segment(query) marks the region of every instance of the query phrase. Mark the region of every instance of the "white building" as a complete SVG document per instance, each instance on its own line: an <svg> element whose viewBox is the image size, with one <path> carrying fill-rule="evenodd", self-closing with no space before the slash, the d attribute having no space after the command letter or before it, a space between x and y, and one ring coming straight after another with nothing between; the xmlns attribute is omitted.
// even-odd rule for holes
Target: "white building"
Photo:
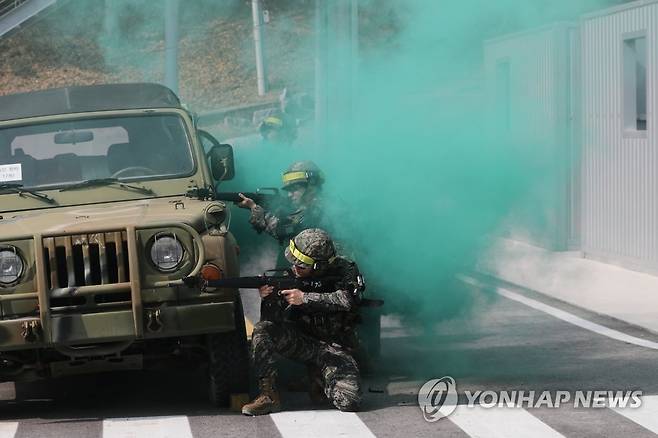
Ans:
<svg viewBox="0 0 658 438"><path fill-rule="evenodd" d="M509 114L509 133L515 142L525 142L533 147L552 152L555 163L562 163L547 186L554 194L548 198L544 231L531 236L532 240L552 249L577 248L588 257L630 268L654 273L658 272L658 117L658 92L654 78L658 78L658 0L642 0L584 16L576 24L561 24L487 41L485 45L485 63L490 93L498 113Z"/></svg>
<svg viewBox="0 0 658 438"><path fill-rule="evenodd" d="M542 154L536 159L546 163L547 171L543 180L528 197L525 212L517 212L529 239L551 249L560 250L577 245L579 223L577 215L578 209L573 206L572 198L576 193L571 187L569 172L573 167L571 157L578 142L574 139L573 114L577 105L572 91L575 73L571 64L577 38L575 26L568 24L557 24L530 31L502 37L485 42L485 66L492 107L497 117L496 135L502 135L526 152L531 150L533 155Z"/></svg>

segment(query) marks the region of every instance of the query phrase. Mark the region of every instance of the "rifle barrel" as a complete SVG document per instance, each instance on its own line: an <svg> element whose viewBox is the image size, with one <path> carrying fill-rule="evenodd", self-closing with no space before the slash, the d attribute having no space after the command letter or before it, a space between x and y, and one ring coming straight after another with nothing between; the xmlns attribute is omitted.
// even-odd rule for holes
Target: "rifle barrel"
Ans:
<svg viewBox="0 0 658 438"><path fill-rule="evenodd" d="M266 199L266 195L259 193L253 192L219 192L215 194L215 199L217 200L234 202L237 203L242 201L242 198L238 195L241 193L247 197L253 199L257 203L262 203Z"/></svg>
<svg viewBox="0 0 658 438"><path fill-rule="evenodd" d="M207 287L242 288L255 289L267 284L267 279L264 277L238 277L234 278L227 278L216 280L211 280L207 281Z"/></svg>
<svg viewBox="0 0 658 438"><path fill-rule="evenodd" d="M255 277L247 277L225 278L217 280L211 280L207 281L206 286L216 288L247 288L254 289L266 285L272 286L277 290L290 289L297 288L305 291L322 292L331 290L338 279L337 277L331 277L316 279L304 279L287 276L259 276Z"/></svg>

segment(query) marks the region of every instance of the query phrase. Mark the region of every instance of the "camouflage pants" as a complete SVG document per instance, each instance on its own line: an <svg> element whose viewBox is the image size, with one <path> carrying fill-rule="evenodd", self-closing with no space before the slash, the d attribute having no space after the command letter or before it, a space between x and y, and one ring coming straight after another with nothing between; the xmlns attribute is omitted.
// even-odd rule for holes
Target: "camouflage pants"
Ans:
<svg viewBox="0 0 658 438"><path fill-rule="evenodd" d="M320 371L324 386L325 394L335 407L343 411L354 411L358 409L361 399L360 379L357 365L353 357L339 346L327 343L302 333L294 324L276 323L269 321L260 321L254 328L252 339L252 354L258 378L276 377L276 353L280 355L316 368Z"/></svg>

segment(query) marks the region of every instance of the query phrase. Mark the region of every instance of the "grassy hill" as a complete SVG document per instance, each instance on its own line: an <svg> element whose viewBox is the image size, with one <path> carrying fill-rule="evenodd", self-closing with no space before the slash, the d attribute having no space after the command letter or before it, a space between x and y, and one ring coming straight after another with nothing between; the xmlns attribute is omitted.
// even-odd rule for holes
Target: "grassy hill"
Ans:
<svg viewBox="0 0 658 438"><path fill-rule="evenodd" d="M0 41L0 95L54 87L114 82L161 81L164 74L164 3L145 0L68 0L48 10ZM273 99L284 86L297 91L310 91L313 83L313 2L302 0L266 3L272 20L266 27L266 59L269 70L270 95L261 98L257 96L250 1L230 1L194 0L180 2L180 33L179 56L180 96L192 107L200 111Z"/></svg>

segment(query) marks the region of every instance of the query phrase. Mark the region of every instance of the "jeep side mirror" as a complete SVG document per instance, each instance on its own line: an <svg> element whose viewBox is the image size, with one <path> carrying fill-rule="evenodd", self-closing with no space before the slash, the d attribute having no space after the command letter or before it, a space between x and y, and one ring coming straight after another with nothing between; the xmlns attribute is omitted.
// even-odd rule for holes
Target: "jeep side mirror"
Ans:
<svg viewBox="0 0 658 438"><path fill-rule="evenodd" d="M209 163L213 178L217 181L224 181L233 179L235 175L233 152L232 146L228 144L220 144L212 147L208 153Z"/></svg>
<svg viewBox="0 0 658 438"><path fill-rule="evenodd" d="M208 132L203 130L198 130L197 132L203 148L206 154L213 178L217 181L229 180L234 178L234 163L232 146L228 144L222 144Z"/></svg>

